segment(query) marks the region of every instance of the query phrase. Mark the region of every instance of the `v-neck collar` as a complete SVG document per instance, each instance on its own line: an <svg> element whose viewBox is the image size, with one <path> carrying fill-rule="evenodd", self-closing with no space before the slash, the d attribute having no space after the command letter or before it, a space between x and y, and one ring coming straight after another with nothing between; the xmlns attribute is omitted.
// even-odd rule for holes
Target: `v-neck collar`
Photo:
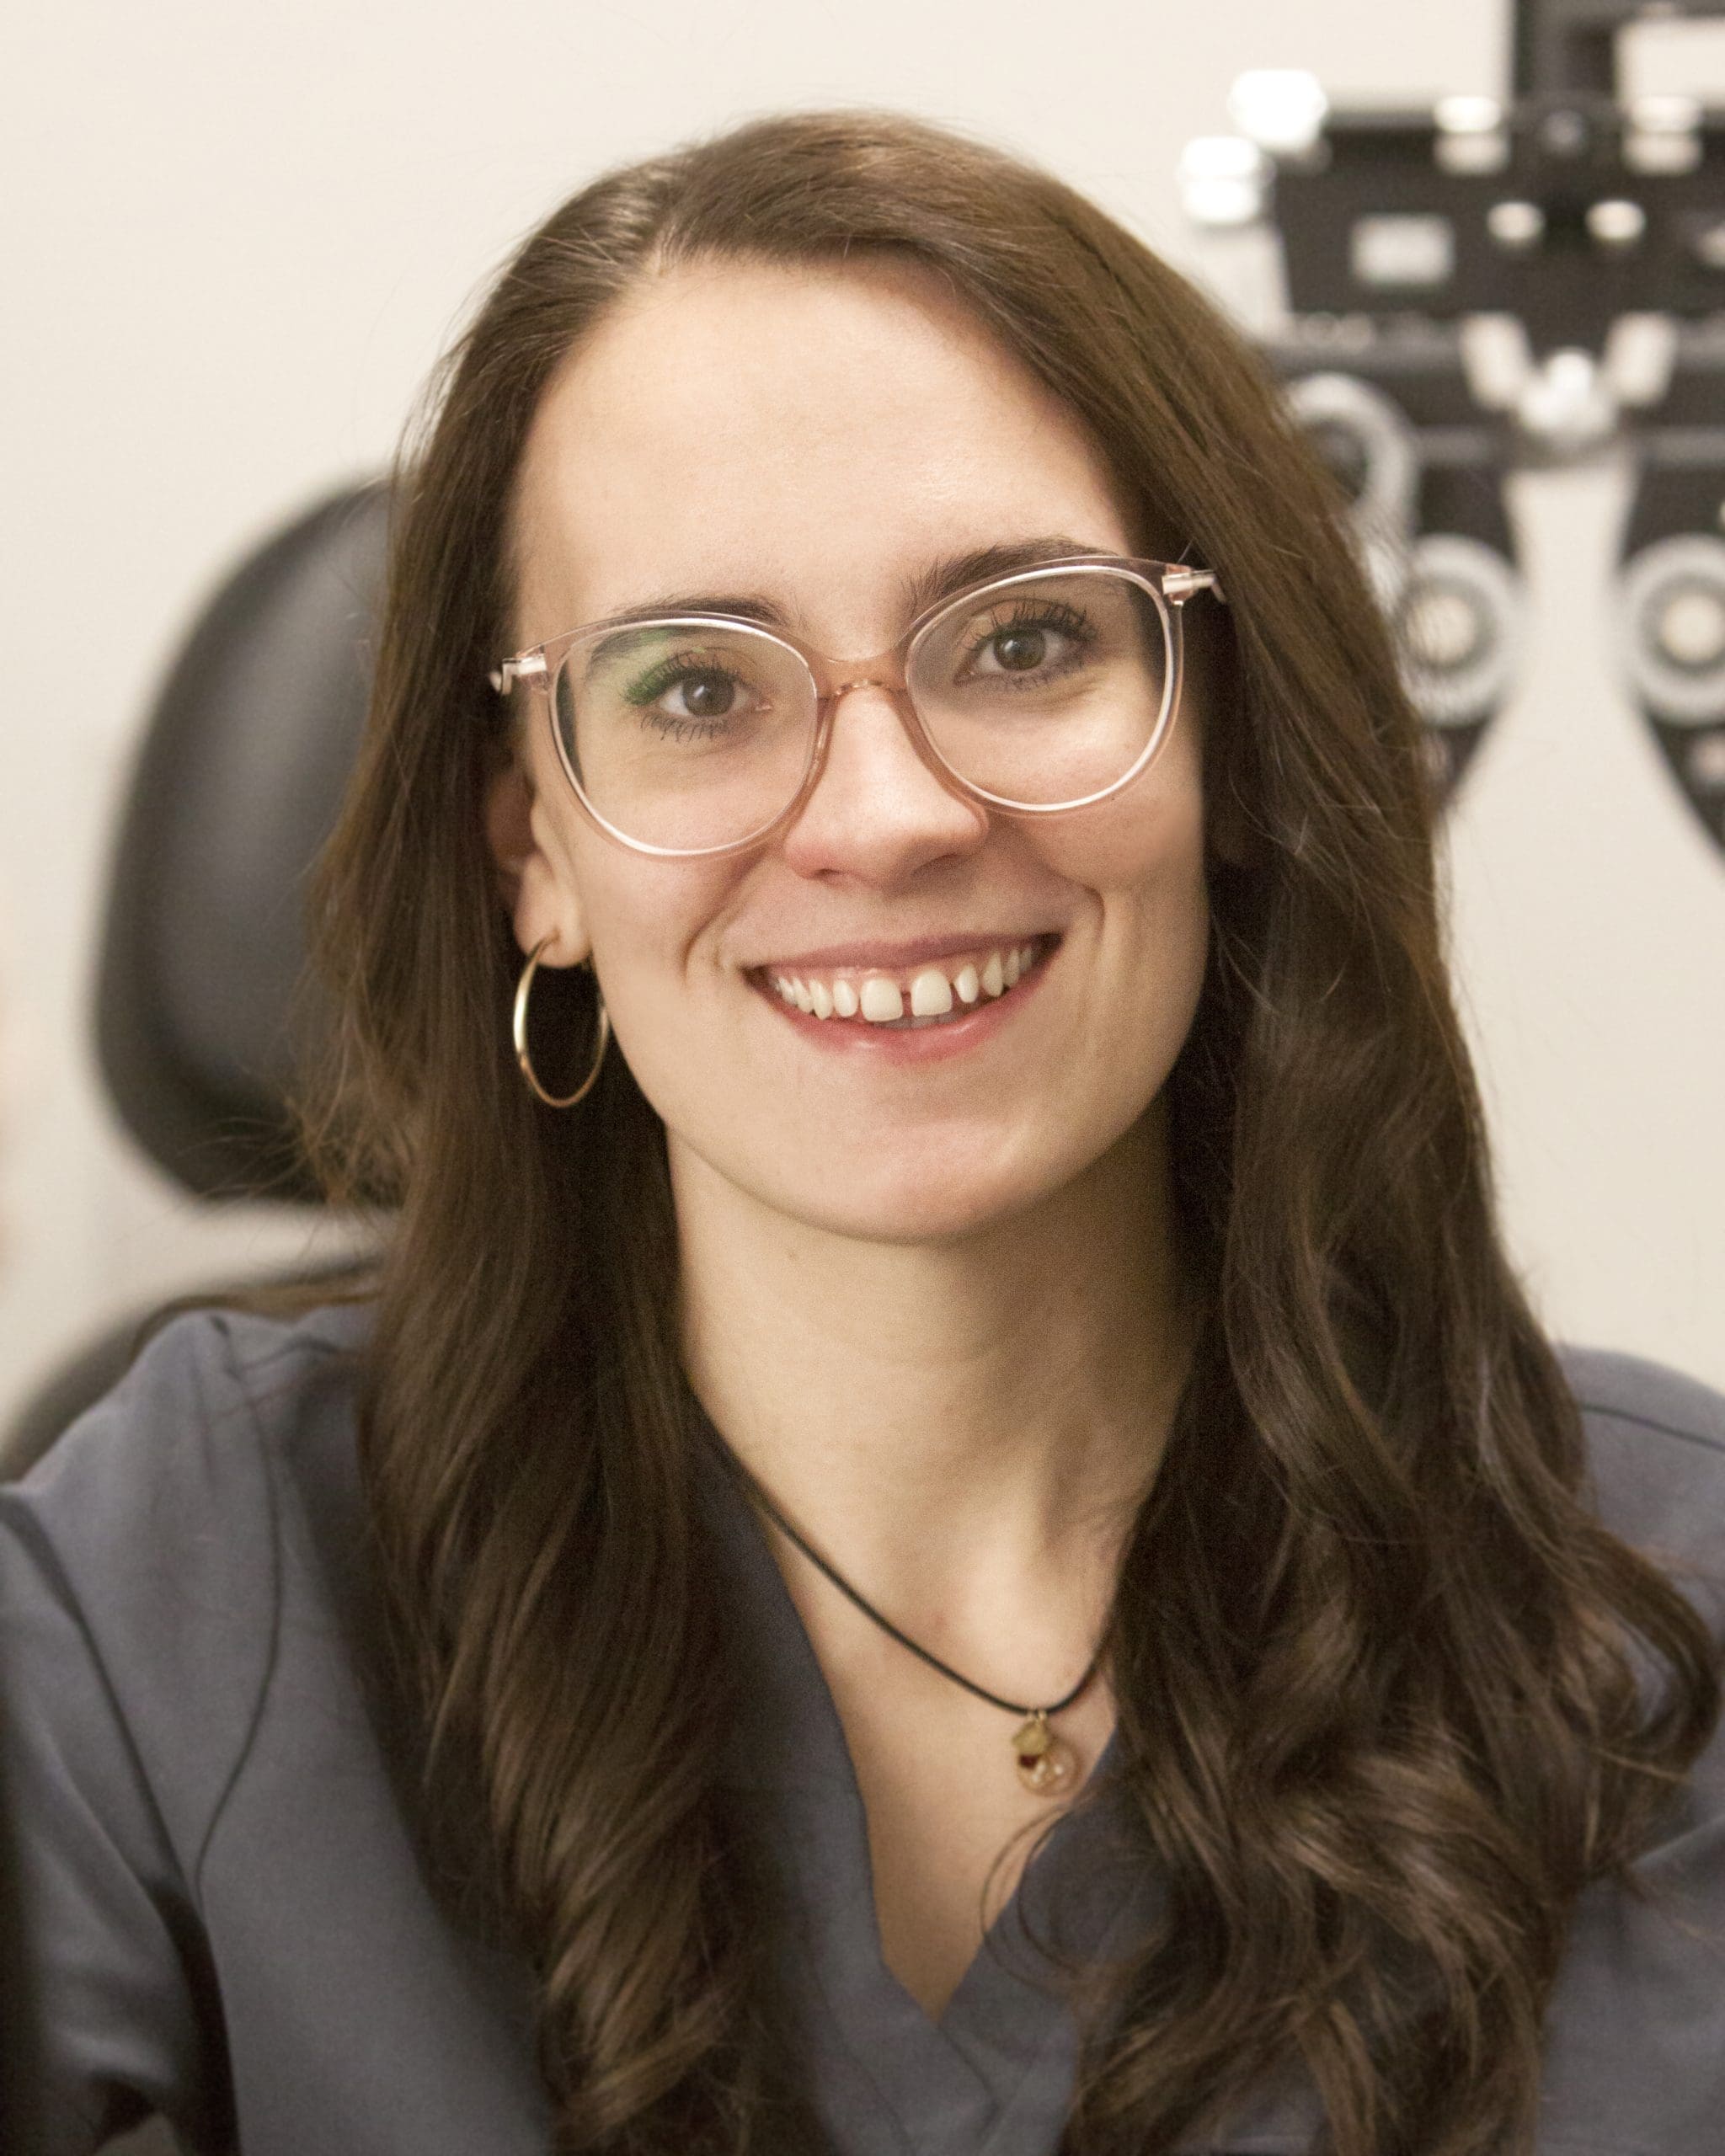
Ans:
<svg viewBox="0 0 1725 2156"><path fill-rule="evenodd" d="M817 2105L844 2156L1044 2156L1057 2144L1070 2105L1076 2055L1076 2029L1051 1965L1034 1949L1032 1928L1081 1960L1119 1950L1155 1922L1162 1896L1149 1864L1129 1846L1115 1778L1119 1737L1112 1736L1079 1798L1055 1822L937 2023L886 1966L880 1940L864 1806L846 1738L828 1683L756 1514L714 1449L723 1442L702 1414L697 1426L697 1490L724 1556L736 1649L745 1657L744 1684L722 1770L729 1785L750 1792L781 1897L786 1999L802 2023L795 2039Z"/></svg>

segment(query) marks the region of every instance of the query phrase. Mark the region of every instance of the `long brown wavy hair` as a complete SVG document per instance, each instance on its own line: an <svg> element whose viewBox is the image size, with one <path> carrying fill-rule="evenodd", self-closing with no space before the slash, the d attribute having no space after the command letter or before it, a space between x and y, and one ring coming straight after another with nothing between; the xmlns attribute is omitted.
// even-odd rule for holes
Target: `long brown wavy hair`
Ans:
<svg viewBox="0 0 1725 2156"><path fill-rule="evenodd" d="M761 120L600 178L554 212L515 253L446 360L398 468L389 588L367 744L318 888L314 928L337 1018L327 1083L307 1121L334 1193L390 1209L360 1425L362 1471L396 1662L422 1730L425 1828L457 1907L523 1953L538 1983L540 2060L563 2149L716 2156L819 2145L776 2039L745 1834L715 1771L732 1706L725 1630L693 1498L664 1129L617 1052L581 1107L558 1116L530 1100L507 1046L516 951L481 830L485 787L513 745L486 672L507 644L511 492L530 421L553 368L638 280L702 257L827 265L882 248L927 264L1090 429L1129 498L1226 584L1233 677L1204 742L1206 817L1226 803L1250 836L1244 862L1209 857L1213 942L1196 1021L1167 1083L1177 1198L1203 1318L1163 1463L1127 1540L1110 1626L1124 1778L1146 1858L1167 1881L1166 1924L1130 1961L1073 1979L1085 2040L1065 2148L1148 2156L1226 2120L1263 2076L1307 2075L1338 2156L1448 2156L1530 2145L1545 2010L1579 1889L1627 1865L1713 1728L1721 1688L1709 1632L1677 1586L1595 1521L1578 1410L1499 1240L1481 1105L1445 972L1433 858L1436 803L1418 724L1347 537L1342 499L1251 350L1188 282L1073 190L994 149L900 115L846 110ZM579 1070L590 1035L590 988L565 974L542 991Z"/></svg>

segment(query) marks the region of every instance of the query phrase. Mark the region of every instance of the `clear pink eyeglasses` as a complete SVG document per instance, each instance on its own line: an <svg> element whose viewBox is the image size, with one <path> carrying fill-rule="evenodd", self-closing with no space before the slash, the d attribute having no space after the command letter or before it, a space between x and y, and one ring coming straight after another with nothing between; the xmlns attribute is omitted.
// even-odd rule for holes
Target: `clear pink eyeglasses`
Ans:
<svg viewBox="0 0 1725 2156"><path fill-rule="evenodd" d="M571 630L503 660L489 678L502 696L522 687L543 702L561 764L584 811L606 837L641 853L670 857L727 855L759 844L798 813L822 771L840 699L862 686L889 692L919 756L952 791L990 809L1015 815L1051 814L1088 806L1117 793L1147 769L1172 729L1183 676L1183 607L1201 590L1226 602L1214 571L1102 552L1060 555L948 595L918 615L896 646L868 659L841 660L819 652L788 632L732 612L628 612Z"/></svg>

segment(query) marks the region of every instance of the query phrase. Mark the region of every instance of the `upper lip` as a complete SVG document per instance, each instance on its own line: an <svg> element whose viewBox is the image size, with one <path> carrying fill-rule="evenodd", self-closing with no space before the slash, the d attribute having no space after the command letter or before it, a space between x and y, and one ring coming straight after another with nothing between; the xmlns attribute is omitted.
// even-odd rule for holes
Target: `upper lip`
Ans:
<svg viewBox="0 0 1725 2156"><path fill-rule="evenodd" d="M1054 931L1041 930L1001 931L991 930L975 933L939 935L903 942L864 941L825 946L797 953L756 961L752 969L876 968L884 970L895 970L980 951L1003 950L1043 939Z"/></svg>

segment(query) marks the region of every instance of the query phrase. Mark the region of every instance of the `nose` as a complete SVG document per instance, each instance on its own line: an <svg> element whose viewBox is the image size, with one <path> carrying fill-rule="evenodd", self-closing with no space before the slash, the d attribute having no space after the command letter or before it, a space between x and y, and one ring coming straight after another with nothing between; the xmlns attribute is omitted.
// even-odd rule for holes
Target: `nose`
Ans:
<svg viewBox="0 0 1725 2156"><path fill-rule="evenodd" d="M879 885L898 882L932 861L974 851L989 829L985 809L963 796L920 752L898 691L879 680L845 679L835 691L825 757L814 787L785 834L782 844L787 862L800 874L841 873Z"/></svg>

